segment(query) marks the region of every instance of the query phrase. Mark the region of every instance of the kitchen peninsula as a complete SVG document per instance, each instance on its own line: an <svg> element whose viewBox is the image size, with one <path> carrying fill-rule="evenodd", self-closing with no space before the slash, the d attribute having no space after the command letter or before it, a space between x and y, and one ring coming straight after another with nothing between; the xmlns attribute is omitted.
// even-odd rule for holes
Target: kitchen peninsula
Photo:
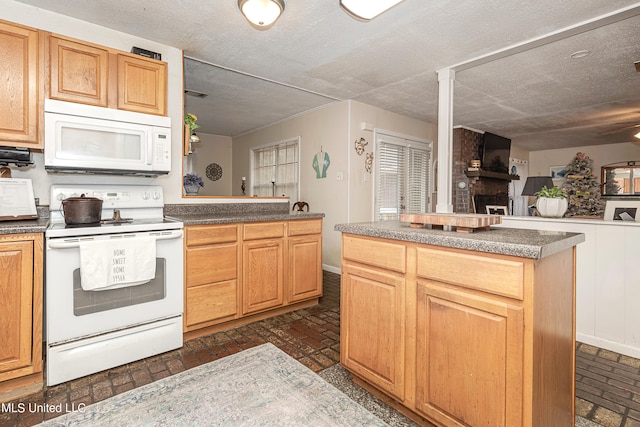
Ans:
<svg viewBox="0 0 640 427"><path fill-rule="evenodd" d="M418 422L447 426L480 425L503 426L569 425L574 423L575 325L575 246L584 241L584 234L498 228L470 233L411 227L396 221L378 222L335 225L335 230L342 232L341 339L341 362L353 375L355 380Z"/></svg>
<svg viewBox="0 0 640 427"><path fill-rule="evenodd" d="M194 205L165 205L165 215L180 219L185 225L184 302L184 326L185 340L317 304L322 292L322 219L324 215L320 213L294 212L289 211L289 203L274 202L257 204L243 203Z"/></svg>

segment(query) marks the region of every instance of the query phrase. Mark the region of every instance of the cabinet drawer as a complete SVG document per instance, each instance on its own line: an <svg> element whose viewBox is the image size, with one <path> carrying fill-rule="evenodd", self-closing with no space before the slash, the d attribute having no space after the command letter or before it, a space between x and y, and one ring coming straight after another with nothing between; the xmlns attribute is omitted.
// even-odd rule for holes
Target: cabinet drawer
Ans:
<svg viewBox="0 0 640 427"><path fill-rule="evenodd" d="M523 300L524 276L524 266L523 262L459 252L446 251L441 249L417 248L417 276L432 279L486 292Z"/></svg>
<svg viewBox="0 0 640 427"><path fill-rule="evenodd" d="M235 315L237 312L237 282L235 280L226 282L206 285L186 289L186 326L191 326L200 323L210 321Z"/></svg>
<svg viewBox="0 0 640 427"><path fill-rule="evenodd" d="M322 220L318 219L319 220L297 220L289 222L289 236L305 235L312 234L320 234L322 231Z"/></svg>
<svg viewBox="0 0 640 427"><path fill-rule="evenodd" d="M244 224L244 231L243 235L244 240L250 240L270 238L275 238L284 237L285 233L285 222L276 222L274 223L254 223Z"/></svg>
<svg viewBox="0 0 640 427"><path fill-rule="evenodd" d="M186 286L189 287L210 283L233 279L237 279L238 275L238 247L237 244L223 245L207 247L207 246L186 249Z"/></svg>
<svg viewBox="0 0 640 427"><path fill-rule="evenodd" d="M237 225L225 225L223 226L190 226L186 227L186 242L187 246L191 246L211 244L222 243L229 243L237 241Z"/></svg>
<svg viewBox="0 0 640 427"><path fill-rule="evenodd" d="M402 273L406 273L406 247L402 244L396 244L385 241L370 239L365 239L347 235L343 235L343 258L354 261Z"/></svg>

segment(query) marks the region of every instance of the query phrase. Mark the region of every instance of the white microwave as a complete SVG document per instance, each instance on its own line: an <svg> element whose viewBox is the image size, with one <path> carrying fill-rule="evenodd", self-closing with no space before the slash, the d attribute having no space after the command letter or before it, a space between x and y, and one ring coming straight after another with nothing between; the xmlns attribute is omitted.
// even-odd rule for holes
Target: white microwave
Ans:
<svg viewBox="0 0 640 427"><path fill-rule="evenodd" d="M44 128L44 161L46 170L53 172L90 173L152 176L169 173L171 166L171 119L166 117L54 100L45 99Z"/></svg>

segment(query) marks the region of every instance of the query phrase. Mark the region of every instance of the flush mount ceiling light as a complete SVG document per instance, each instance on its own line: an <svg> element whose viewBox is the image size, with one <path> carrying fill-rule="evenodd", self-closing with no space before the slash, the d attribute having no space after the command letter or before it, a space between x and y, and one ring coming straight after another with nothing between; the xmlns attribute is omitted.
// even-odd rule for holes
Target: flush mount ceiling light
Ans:
<svg viewBox="0 0 640 427"><path fill-rule="evenodd" d="M639 132L635 134L634 137L640 139L640 132Z"/></svg>
<svg viewBox="0 0 640 427"><path fill-rule="evenodd" d="M372 19L396 5L404 0L341 0L340 5L350 14L356 18L361 20L368 21Z"/></svg>
<svg viewBox="0 0 640 427"><path fill-rule="evenodd" d="M275 22L284 10L285 6L284 0L238 0L238 6L245 17L251 24L253 26L262 30L270 28Z"/></svg>

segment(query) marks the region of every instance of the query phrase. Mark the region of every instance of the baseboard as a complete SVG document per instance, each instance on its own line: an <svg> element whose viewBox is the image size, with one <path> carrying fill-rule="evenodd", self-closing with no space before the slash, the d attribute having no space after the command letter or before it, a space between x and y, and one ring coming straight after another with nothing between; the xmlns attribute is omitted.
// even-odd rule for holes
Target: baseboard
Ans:
<svg viewBox="0 0 640 427"><path fill-rule="evenodd" d="M341 268L340 267L336 267L324 264L322 265L322 269L332 273L339 274L340 276L341 272Z"/></svg>

